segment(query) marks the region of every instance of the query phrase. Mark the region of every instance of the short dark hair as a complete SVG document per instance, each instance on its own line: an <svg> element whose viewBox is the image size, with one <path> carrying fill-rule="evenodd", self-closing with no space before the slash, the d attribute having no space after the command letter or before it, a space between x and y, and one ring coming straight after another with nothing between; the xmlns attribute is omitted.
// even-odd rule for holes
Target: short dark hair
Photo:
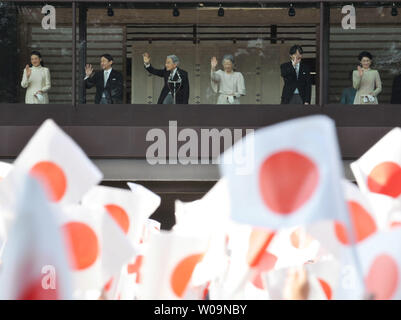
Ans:
<svg viewBox="0 0 401 320"><path fill-rule="evenodd" d="M296 53L297 51L301 54L303 54L303 50L301 46L299 45L293 45L290 49L289 54L292 55Z"/></svg>
<svg viewBox="0 0 401 320"><path fill-rule="evenodd" d="M106 54L101 55L101 59L103 57L107 59L109 61L113 61L113 57L109 54L106 53Z"/></svg>
<svg viewBox="0 0 401 320"><path fill-rule="evenodd" d="M365 57L370 58L368 59L373 60L373 56L367 51L362 51L358 56L358 60L360 61Z"/></svg>
<svg viewBox="0 0 401 320"><path fill-rule="evenodd" d="M40 52L38 51L33 51L30 53L30 57L33 55L35 55L39 57L41 59L40 64L42 66L44 66L43 60ZM29 63L29 66L32 67L32 65L33 64Z"/></svg>

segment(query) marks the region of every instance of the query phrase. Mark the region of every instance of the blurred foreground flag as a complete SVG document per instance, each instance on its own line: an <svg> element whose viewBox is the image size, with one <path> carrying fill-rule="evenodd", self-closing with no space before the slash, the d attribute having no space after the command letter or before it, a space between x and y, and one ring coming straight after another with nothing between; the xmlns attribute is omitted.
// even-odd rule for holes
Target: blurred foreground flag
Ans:
<svg viewBox="0 0 401 320"><path fill-rule="evenodd" d="M69 203L77 203L81 198L83 194L93 186L98 184L102 178L102 173L96 168L78 145L65 133L57 126L53 120L48 119L42 125L27 144L14 163L15 168L21 171L28 171L41 180L45 186L50 200L56 202L64 204Z"/></svg>
<svg viewBox="0 0 401 320"><path fill-rule="evenodd" d="M17 202L16 219L12 227L3 253L0 277L0 299L42 300L47 299L72 299L72 292L70 286L72 278L68 268L67 252L64 245L63 236L57 221L60 212L53 211L56 207L50 207L44 191L38 182L30 177L26 176L17 195Z"/></svg>
<svg viewBox="0 0 401 320"><path fill-rule="evenodd" d="M401 194L401 128L394 128L374 145L360 158L351 164L351 168L358 184L362 192L370 192L382 194L395 198L399 198Z"/></svg>
<svg viewBox="0 0 401 320"><path fill-rule="evenodd" d="M368 239L363 243L358 245L358 254L361 260L367 294L373 295L371 298L378 300L401 299L401 230L397 228L391 231L378 233Z"/></svg>
<svg viewBox="0 0 401 320"><path fill-rule="evenodd" d="M253 137L246 137L223 154L221 166L222 175L227 179L229 188L232 219L238 222L274 229L305 224L316 220L331 219L338 219L345 216L346 208L341 182L343 176L334 122L326 116L311 116L300 119L292 120L258 130ZM254 150L254 154L246 154L248 172L239 169L239 154L244 150ZM254 148L247 146L254 143Z"/></svg>
<svg viewBox="0 0 401 320"><path fill-rule="evenodd" d="M93 290L100 290L110 278L119 272L124 264L128 263L135 254L135 250L128 239L120 228L103 208L94 208L77 205L63 207L63 214L60 215L60 225L63 232L66 247L68 252L69 264L74 276L74 296L82 298L86 291Z"/></svg>

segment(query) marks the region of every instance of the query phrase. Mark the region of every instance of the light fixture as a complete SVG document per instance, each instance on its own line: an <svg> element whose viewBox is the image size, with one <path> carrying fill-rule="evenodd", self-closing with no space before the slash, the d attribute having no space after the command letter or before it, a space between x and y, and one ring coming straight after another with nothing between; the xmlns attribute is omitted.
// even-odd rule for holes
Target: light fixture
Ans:
<svg viewBox="0 0 401 320"><path fill-rule="evenodd" d="M291 2L290 7L288 11L288 15L291 17L295 16L296 14L295 8L294 7L292 3Z"/></svg>
<svg viewBox="0 0 401 320"><path fill-rule="evenodd" d="M392 16L396 16L398 15L398 11L395 3L393 3L391 13Z"/></svg>
<svg viewBox="0 0 401 320"><path fill-rule="evenodd" d="M218 11L218 15L219 17L223 17L224 15L224 9L220 3Z"/></svg>
<svg viewBox="0 0 401 320"><path fill-rule="evenodd" d="M114 16L114 12L112 8L111 3L109 3L108 6L107 11L107 15L110 17Z"/></svg>
<svg viewBox="0 0 401 320"><path fill-rule="evenodd" d="M173 15L174 17L178 17L180 14L179 10L178 9L176 4L174 4Z"/></svg>

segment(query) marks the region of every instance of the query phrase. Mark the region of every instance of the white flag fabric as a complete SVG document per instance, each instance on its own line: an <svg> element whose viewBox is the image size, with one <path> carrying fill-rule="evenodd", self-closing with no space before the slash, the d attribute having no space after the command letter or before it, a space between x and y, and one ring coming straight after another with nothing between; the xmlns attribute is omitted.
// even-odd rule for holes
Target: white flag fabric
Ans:
<svg viewBox="0 0 401 320"><path fill-rule="evenodd" d="M396 198L400 198L401 192L401 128L394 128L382 138L357 160L351 164L351 169L362 192L372 192L387 195Z"/></svg>
<svg viewBox="0 0 401 320"><path fill-rule="evenodd" d="M229 219L229 201L228 188L225 179L220 179L201 199L186 203L176 200L175 205L175 213L176 223L172 229L182 234L203 236L209 239L209 243L208 248L202 260L199 264L193 278L193 283L199 286L216 279L222 276L226 269L226 244L228 235L228 231L232 223Z"/></svg>
<svg viewBox="0 0 401 320"><path fill-rule="evenodd" d="M14 167L25 172L30 172L41 180L45 186L51 200L61 204L78 203L84 193L88 191L91 187L98 184L102 178L102 174L89 159L78 145L65 133L57 126L53 120L47 119L41 126L33 136L14 162Z"/></svg>
<svg viewBox="0 0 401 320"><path fill-rule="evenodd" d="M163 231L159 234L156 234L151 237L149 245L143 259L143 264L141 270L142 274L141 289L141 297L144 299L184 299L189 286L194 269L201 260L207 247L207 239L193 236L182 236L172 232Z"/></svg>
<svg viewBox="0 0 401 320"><path fill-rule="evenodd" d="M68 299L72 299L71 276L68 266L67 252L65 249L63 236L58 225L58 218L60 214L55 207L49 206L45 192L36 180L27 175L17 195L16 219L12 225L7 243L4 250L0 275L0 299L18 299L41 300Z"/></svg>
<svg viewBox="0 0 401 320"><path fill-rule="evenodd" d="M121 229L133 243L139 243L146 221L149 217L156 209L160 203L160 197L138 184L133 191L103 186L95 186L83 197L82 202L85 206L103 207L114 221L119 225Z"/></svg>
<svg viewBox="0 0 401 320"><path fill-rule="evenodd" d="M292 120L258 130L250 141L246 141L245 144L254 143L255 147L245 149L255 149L255 156L247 155L247 159L253 163L246 167L253 167L253 171L248 174L238 170L236 158L242 145L237 143L233 147L223 154L221 168L222 175L227 178L230 195L231 218L235 221L276 230L280 228L306 224L313 221L327 219L337 219L343 216L346 211L341 181L343 175L334 122L326 116L312 116L303 118Z"/></svg>
<svg viewBox="0 0 401 320"><path fill-rule="evenodd" d="M1 161L0 162L0 180L4 179L12 169L13 167L13 165L9 163Z"/></svg>

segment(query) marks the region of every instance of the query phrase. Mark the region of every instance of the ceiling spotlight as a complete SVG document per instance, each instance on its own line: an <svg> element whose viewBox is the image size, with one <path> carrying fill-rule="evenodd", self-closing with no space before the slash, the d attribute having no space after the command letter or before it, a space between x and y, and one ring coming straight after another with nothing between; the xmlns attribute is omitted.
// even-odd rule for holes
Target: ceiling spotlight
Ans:
<svg viewBox="0 0 401 320"><path fill-rule="evenodd" d="M111 3L109 3L108 6L107 11L107 15L110 17L114 16L114 12L112 8Z"/></svg>
<svg viewBox="0 0 401 320"><path fill-rule="evenodd" d="M173 15L174 17L178 17L180 14L179 10L178 9L176 4L174 4Z"/></svg>
<svg viewBox="0 0 401 320"><path fill-rule="evenodd" d="M221 5L220 3L218 11L218 15L219 17L223 17L224 15L224 10L222 6Z"/></svg>
<svg viewBox="0 0 401 320"><path fill-rule="evenodd" d="M391 13L392 16L396 16L398 15L398 11L396 6L395 3L393 3Z"/></svg>
<svg viewBox="0 0 401 320"><path fill-rule="evenodd" d="M295 9L292 3L291 2L290 7L288 13L289 16L292 17L296 15Z"/></svg>

